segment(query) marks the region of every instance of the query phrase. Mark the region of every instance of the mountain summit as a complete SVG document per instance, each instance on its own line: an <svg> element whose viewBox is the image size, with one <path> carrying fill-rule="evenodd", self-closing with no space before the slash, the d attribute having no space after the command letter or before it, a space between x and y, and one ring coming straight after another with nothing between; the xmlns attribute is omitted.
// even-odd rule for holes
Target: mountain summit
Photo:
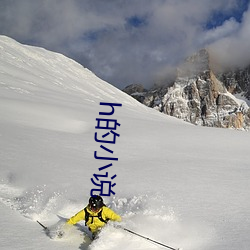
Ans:
<svg viewBox="0 0 250 250"><path fill-rule="evenodd" d="M249 96L249 70L242 70L219 73L215 73L208 50L203 49L189 57L181 64L177 70L177 75L175 80L171 86L157 86L148 91L131 93L132 86L126 88L124 91L130 94L145 105L152 107L168 115L174 116L197 125L216 127L243 129L248 129L250 125L250 109L245 100L239 99L240 95L244 97ZM237 94L238 98L233 94Z"/></svg>

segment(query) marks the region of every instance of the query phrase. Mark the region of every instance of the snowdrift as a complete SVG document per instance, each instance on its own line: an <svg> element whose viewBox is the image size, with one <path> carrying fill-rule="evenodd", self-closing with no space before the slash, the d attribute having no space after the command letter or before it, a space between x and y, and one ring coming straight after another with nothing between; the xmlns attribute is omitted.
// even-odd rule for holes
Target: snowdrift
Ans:
<svg viewBox="0 0 250 250"><path fill-rule="evenodd" d="M104 198L107 205L113 209L123 217L123 226L153 239L174 247L180 247L186 250L235 249L249 249L250 186L249 153L249 133L240 131L196 127L159 113L142 105L124 93L98 78L91 72L65 56L39 48L22 45L8 37L0 36L0 153L1 157L0 170L0 210L2 214L0 244L1 249L107 249L111 250L162 249L161 247L116 228L110 223L101 233L98 239L91 243L83 223L71 228L63 239L49 239L35 220L39 220L52 228L74 214L86 205L93 185L90 179L100 166L100 161L94 159L94 152L99 146L94 139L96 120L101 109L100 102L111 102L122 103L122 107L116 109L114 117L122 124L118 129L120 136L112 148L119 159L111 171L112 174L117 174L115 190L116 195Z"/></svg>

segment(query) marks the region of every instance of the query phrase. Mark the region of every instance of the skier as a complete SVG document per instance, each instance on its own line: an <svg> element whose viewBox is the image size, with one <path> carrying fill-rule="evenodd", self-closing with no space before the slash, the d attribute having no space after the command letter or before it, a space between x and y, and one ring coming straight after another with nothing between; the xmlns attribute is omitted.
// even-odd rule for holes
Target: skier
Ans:
<svg viewBox="0 0 250 250"><path fill-rule="evenodd" d="M121 222L121 217L109 208L105 206L105 205L101 196L94 196L89 198L89 203L86 207L70 218L67 222L67 224L71 225L75 224L81 220L85 220L85 224L89 229L92 233L92 238L94 239L97 235L101 229L109 220Z"/></svg>

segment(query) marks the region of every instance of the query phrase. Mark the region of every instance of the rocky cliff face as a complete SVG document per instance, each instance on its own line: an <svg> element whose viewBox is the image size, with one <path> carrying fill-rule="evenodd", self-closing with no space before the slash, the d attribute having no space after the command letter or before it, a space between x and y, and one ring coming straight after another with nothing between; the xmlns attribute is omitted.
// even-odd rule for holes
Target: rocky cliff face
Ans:
<svg viewBox="0 0 250 250"><path fill-rule="evenodd" d="M243 69L229 70L223 73L216 74L218 75L218 79L224 83L228 91L233 94L242 94L246 99L250 100L250 66L247 67Z"/></svg>
<svg viewBox="0 0 250 250"><path fill-rule="evenodd" d="M246 102L237 98L233 94L239 93L246 98L250 96L250 67L246 69L215 74L211 68L208 50L201 50L196 54L188 58L177 70L177 76L171 87L167 86L155 87L147 91L140 85L133 86L133 85L128 86L125 91L144 104L166 114L179 118L197 125L216 127L243 129L250 129L250 110Z"/></svg>

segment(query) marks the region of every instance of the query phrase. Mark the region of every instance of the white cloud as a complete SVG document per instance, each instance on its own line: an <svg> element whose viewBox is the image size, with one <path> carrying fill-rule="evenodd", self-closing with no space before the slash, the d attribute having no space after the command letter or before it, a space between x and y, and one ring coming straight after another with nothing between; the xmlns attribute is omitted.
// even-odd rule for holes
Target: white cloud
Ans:
<svg viewBox="0 0 250 250"><path fill-rule="evenodd" d="M237 43L237 39L230 34L238 34L243 44L245 39L249 38L249 26L245 25L248 19L246 14L244 18L244 23L240 24L233 18L226 21L220 26L212 30L207 31L204 27L216 11L220 11L229 15L238 4L238 0L199 0L153 0L126 0L104 0L60 0L31 1L33 0L13 1L1 0L0 5L0 33L8 35L20 41L34 43L52 50L58 51L76 59L88 67L98 75L119 87L123 87L129 83L136 82L150 84L154 81L156 76L162 78L166 68L171 67L187 56L199 49L211 43L220 51L223 44L230 47ZM138 17L145 24L138 27L129 26L130 17ZM243 47L247 47L246 43Z"/></svg>
<svg viewBox="0 0 250 250"><path fill-rule="evenodd" d="M241 23L239 23L237 28L231 33L221 39L216 40L215 42L210 45L210 49L216 57L217 62L226 66L247 66L250 62L250 57L249 53L250 49L250 8L248 11L244 13L244 15Z"/></svg>
<svg viewBox="0 0 250 250"><path fill-rule="evenodd" d="M224 38L232 35L233 34L237 33L240 27L240 25L234 18L230 18L230 19L225 21L222 25L215 28L209 30L205 30L203 34L201 34L200 41L201 44L210 44L215 41L217 41Z"/></svg>

